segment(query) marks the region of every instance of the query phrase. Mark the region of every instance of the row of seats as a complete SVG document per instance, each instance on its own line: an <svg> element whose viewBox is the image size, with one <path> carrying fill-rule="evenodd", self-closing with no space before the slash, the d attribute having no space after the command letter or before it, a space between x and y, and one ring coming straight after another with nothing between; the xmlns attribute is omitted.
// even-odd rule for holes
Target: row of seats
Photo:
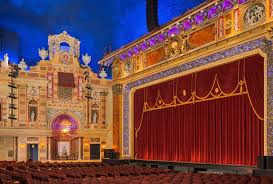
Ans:
<svg viewBox="0 0 273 184"><path fill-rule="evenodd" d="M20 183L28 183L32 184L53 183L87 183L93 178L98 179L101 177L110 177L133 176L146 175L168 173L172 172L171 170L163 169L154 169L136 166L122 165L117 165L111 166L107 164L91 163L51 163L29 162L26 163L22 162L2 162L0 165L0 173L5 176L10 178L0 177L3 182L8 182L17 181Z"/></svg>
<svg viewBox="0 0 273 184"><path fill-rule="evenodd" d="M269 184L273 183L273 177L259 177L247 175L219 174L191 173L175 172L171 170L159 168L149 168L137 166L123 165L111 165L99 163L51 163L29 162L0 162L0 183L7 184L17 183L24 184L100 184L106 184L110 183L117 184L167 184L167 183L174 184L248 184Z"/></svg>

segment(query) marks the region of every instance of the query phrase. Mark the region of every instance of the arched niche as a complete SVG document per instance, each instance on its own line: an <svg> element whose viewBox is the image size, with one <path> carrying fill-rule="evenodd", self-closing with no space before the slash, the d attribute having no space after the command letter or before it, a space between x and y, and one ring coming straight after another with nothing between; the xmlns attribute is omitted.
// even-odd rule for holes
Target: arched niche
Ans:
<svg viewBox="0 0 273 184"><path fill-rule="evenodd" d="M91 107L91 123L94 124L98 124L99 122L99 113L100 115L99 111L100 113L99 109L99 105L97 104L93 104Z"/></svg>
<svg viewBox="0 0 273 184"><path fill-rule="evenodd" d="M30 100L28 103L28 118L29 122L36 122L38 118L38 102L35 100Z"/></svg>
<svg viewBox="0 0 273 184"><path fill-rule="evenodd" d="M60 51L70 52L70 45L66 42L61 42L60 45Z"/></svg>

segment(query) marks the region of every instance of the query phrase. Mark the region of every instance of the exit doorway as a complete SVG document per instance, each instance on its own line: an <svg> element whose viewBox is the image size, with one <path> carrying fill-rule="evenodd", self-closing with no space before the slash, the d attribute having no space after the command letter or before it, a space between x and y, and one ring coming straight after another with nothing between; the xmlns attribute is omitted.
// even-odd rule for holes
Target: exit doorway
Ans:
<svg viewBox="0 0 273 184"><path fill-rule="evenodd" d="M33 161L38 161L38 144L27 144L27 160L31 160L30 159Z"/></svg>
<svg viewBox="0 0 273 184"><path fill-rule="evenodd" d="M100 160L100 144L90 144L90 160Z"/></svg>

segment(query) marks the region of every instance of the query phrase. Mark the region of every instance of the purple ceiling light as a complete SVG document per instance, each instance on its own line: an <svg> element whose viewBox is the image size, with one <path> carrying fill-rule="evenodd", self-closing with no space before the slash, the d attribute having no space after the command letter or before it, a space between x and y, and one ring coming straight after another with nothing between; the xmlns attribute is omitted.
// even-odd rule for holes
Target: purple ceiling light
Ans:
<svg viewBox="0 0 273 184"><path fill-rule="evenodd" d="M214 18L218 15L218 11L217 6L215 6L211 7L208 11L208 18L210 19Z"/></svg>
<svg viewBox="0 0 273 184"><path fill-rule="evenodd" d="M133 49L134 53L137 54L139 53L139 49L137 44Z"/></svg>
<svg viewBox="0 0 273 184"><path fill-rule="evenodd" d="M230 0L225 0L222 5L222 10L225 11L232 9L234 6L233 2Z"/></svg>
<svg viewBox="0 0 273 184"><path fill-rule="evenodd" d="M179 26L177 25L174 26L170 29L168 31L168 36L171 37L179 34L180 32Z"/></svg>
<svg viewBox="0 0 273 184"><path fill-rule="evenodd" d="M157 43L155 37L151 37L153 38L150 38L148 42L149 42L150 46L153 47L157 45Z"/></svg>
<svg viewBox="0 0 273 184"><path fill-rule="evenodd" d="M242 4L248 1L249 0L238 0L238 4Z"/></svg>
<svg viewBox="0 0 273 184"><path fill-rule="evenodd" d="M129 49L127 53L127 54L130 58L134 53L135 52L131 49Z"/></svg>
<svg viewBox="0 0 273 184"><path fill-rule="evenodd" d="M121 53L123 54L120 54L120 58L122 61L126 60L127 56L125 53Z"/></svg>
<svg viewBox="0 0 273 184"><path fill-rule="evenodd" d="M148 44L146 42L142 42L144 43L141 43L141 48L143 52L145 50L148 49Z"/></svg>
<svg viewBox="0 0 273 184"><path fill-rule="evenodd" d="M190 20L191 19L188 19L183 22L183 27L185 31L186 31L192 28L192 24Z"/></svg>
<svg viewBox="0 0 273 184"><path fill-rule="evenodd" d="M166 38L164 34L165 33L161 33L157 35L157 38L159 42L163 42Z"/></svg>
<svg viewBox="0 0 273 184"><path fill-rule="evenodd" d="M205 20L204 14L202 13L198 13L200 14L196 14L195 17L195 24L198 25L202 24Z"/></svg>

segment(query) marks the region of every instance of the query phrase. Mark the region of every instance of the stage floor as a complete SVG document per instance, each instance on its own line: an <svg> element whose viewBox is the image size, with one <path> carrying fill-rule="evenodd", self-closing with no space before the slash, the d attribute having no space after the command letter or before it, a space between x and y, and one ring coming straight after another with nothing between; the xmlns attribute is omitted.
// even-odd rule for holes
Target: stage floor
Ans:
<svg viewBox="0 0 273 184"><path fill-rule="evenodd" d="M179 162L157 161L158 160L143 160L123 159L103 159L102 162L103 162L111 164L123 164L136 165L155 168L166 168L184 172L199 172L219 173L240 174L251 174L252 176L253 170L257 168L256 167L246 166L224 165L212 164L203 163L199 163Z"/></svg>

